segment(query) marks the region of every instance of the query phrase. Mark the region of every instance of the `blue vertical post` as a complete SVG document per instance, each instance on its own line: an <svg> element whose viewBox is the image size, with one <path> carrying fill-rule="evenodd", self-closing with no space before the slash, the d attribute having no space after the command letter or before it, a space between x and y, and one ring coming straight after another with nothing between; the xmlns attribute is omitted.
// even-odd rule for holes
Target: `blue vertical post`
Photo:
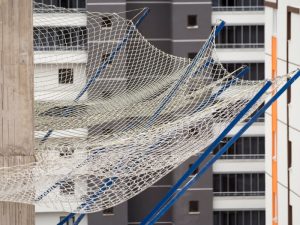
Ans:
<svg viewBox="0 0 300 225"><path fill-rule="evenodd" d="M152 217L156 214L157 214L161 207L168 202L168 201L177 190L188 178L219 144L233 128L243 117L256 103L260 98L267 90L271 85L271 82L267 82L264 86L248 103L243 109L232 121L215 140L199 157L194 163L184 174L169 191L165 196L142 222L141 225L143 225L147 224Z"/></svg>
<svg viewBox="0 0 300 225"><path fill-rule="evenodd" d="M142 222L142 224L152 225L186 192L190 186L194 184L213 164L217 160L225 153L228 149L246 130L271 106L300 76L300 71L298 70L290 80L288 80L284 86L278 90L276 94L257 112L254 115L239 131L236 135L233 136L230 140L212 159L207 162L204 166L191 180L187 182L181 190L180 189L176 195L174 195L170 200L169 198L167 203L162 207L160 207L159 211L146 221Z"/></svg>
<svg viewBox="0 0 300 225"><path fill-rule="evenodd" d="M216 28L215 32L210 36L208 40L203 46L192 61L187 68L184 73L175 84L169 93L167 94L158 107L155 111L153 115L149 120L146 126L148 128L152 126L160 114L165 108L169 103L175 95L179 88L185 81L196 65L198 61L203 55L209 46L209 45L214 38L218 35L225 25L225 21L221 21L221 22Z"/></svg>

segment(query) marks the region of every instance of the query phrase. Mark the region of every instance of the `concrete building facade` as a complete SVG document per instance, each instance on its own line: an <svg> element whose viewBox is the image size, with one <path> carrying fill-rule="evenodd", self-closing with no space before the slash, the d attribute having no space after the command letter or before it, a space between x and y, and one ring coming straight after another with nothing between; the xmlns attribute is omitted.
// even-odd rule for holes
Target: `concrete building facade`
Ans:
<svg viewBox="0 0 300 225"><path fill-rule="evenodd" d="M266 225L293 225L300 224L300 214L299 216L300 204L299 196L300 184L299 178L300 172L300 168L297 160L300 156L298 149L300 145L299 136L299 126L300 122L298 117L300 110L298 98L300 93L300 82L296 81L292 87L278 101L267 113L266 122L266 138L267 142L266 149L266 212ZM296 0L286 0L282 1L274 0L265 1L266 23L265 37L266 45L265 55L266 65L266 74L270 74L268 78L286 74L291 72L300 67L300 56L299 54L300 46L299 42L300 38L299 30L300 20L300 2Z"/></svg>
<svg viewBox="0 0 300 225"><path fill-rule="evenodd" d="M220 19L225 20L228 24L216 40L217 52L220 59L230 72L243 64L250 65L250 74L245 78L255 80L264 78L264 9L262 0L191 0L187 1L173 0L110 0L40 0L39 2L65 7L98 12L122 12L145 7L149 7L151 11L139 28L142 34L156 47L174 55L193 58L208 36L213 25ZM245 133L228 153L221 158L205 176L178 201L156 224L174 224L232 225L265 225L265 211L264 184L265 180L264 169L265 142L264 135L264 118L260 118L258 122ZM88 215L81 224L85 225L112 224L112 225L139 224L170 188L193 162L196 156L190 159L164 178L137 196L118 206L101 212ZM64 212L50 212L45 209L37 209L36 225L52 224L65 216ZM81 49L69 49L70 54L77 54ZM221 143L219 148L229 139L227 138ZM228 137L232 136L236 131L232 131ZM83 26L81 23L73 26ZM70 221L68 225L72 225L73 221ZM78 63L87 63L83 61Z"/></svg>

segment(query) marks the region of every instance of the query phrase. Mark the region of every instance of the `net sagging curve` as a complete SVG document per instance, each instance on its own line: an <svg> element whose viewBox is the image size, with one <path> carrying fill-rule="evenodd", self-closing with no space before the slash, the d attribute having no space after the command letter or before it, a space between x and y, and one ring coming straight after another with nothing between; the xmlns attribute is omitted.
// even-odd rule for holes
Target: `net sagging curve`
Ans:
<svg viewBox="0 0 300 225"><path fill-rule="evenodd" d="M233 77L241 70L230 73L223 68L216 55L214 37L215 27L202 49L193 60L169 55L157 49L146 40L135 27L134 21L141 15L142 11L132 20L125 19L121 13L92 13L53 7L35 3L34 7L35 115L35 149L37 162L25 165L0 169L0 201L7 201L27 203L63 211L83 213L96 212L124 202L153 184L190 157L200 152L208 146L245 106L262 87L266 81L247 81ZM264 95L259 103L253 108L252 113L268 96ZM274 87L278 87L283 79L274 80Z"/></svg>

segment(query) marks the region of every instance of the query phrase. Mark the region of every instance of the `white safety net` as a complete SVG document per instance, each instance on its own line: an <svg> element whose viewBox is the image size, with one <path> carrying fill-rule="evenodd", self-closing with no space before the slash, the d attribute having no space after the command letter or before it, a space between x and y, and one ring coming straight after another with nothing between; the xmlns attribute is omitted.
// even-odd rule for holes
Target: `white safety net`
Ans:
<svg viewBox="0 0 300 225"><path fill-rule="evenodd" d="M63 211L86 213L99 211L119 204L133 197L156 182L190 157L200 152L208 146L249 102L264 85L267 81L246 81L235 77L243 68L233 73L227 72L216 57L214 36L216 27L194 60L174 56L157 49L146 40L134 26L143 17L145 10L136 11L136 15L131 19L126 19L126 13L106 13L84 12L53 7L35 3L34 7L35 115L35 142L36 162L26 165L0 169L0 201L8 201L28 203ZM266 93L250 112L248 116L266 99ZM284 78L274 81L273 89L283 82Z"/></svg>

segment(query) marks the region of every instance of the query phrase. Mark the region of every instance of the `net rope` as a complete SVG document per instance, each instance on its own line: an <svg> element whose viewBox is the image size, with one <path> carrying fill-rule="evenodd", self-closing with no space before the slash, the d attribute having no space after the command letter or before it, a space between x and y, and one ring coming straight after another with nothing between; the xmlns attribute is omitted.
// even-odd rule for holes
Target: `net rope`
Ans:
<svg viewBox="0 0 300 225"><path fill-rule="evenodd" d="M128 19L128 13L106 13L84 12L34 3L34 55L35 69L34 73L35 105L35 163L5 168L0 168L0 201L7 201L27 203L56 210L80 213L91 213L115 206L135 196L162 178L190 157L199 153L209 145L235 117L264 85L267 81L248 81L234 77L245 68L230 73L224 68L217 57L214 36L217 28L213 29L204 46L193 60L167 54L149 43L136 28L135 23L145 10L135 11L136 15ZM271 91L262 97L245 118L257 109L271 93ZM285 81L285 76L272 81L274 90Z"/></svg>

